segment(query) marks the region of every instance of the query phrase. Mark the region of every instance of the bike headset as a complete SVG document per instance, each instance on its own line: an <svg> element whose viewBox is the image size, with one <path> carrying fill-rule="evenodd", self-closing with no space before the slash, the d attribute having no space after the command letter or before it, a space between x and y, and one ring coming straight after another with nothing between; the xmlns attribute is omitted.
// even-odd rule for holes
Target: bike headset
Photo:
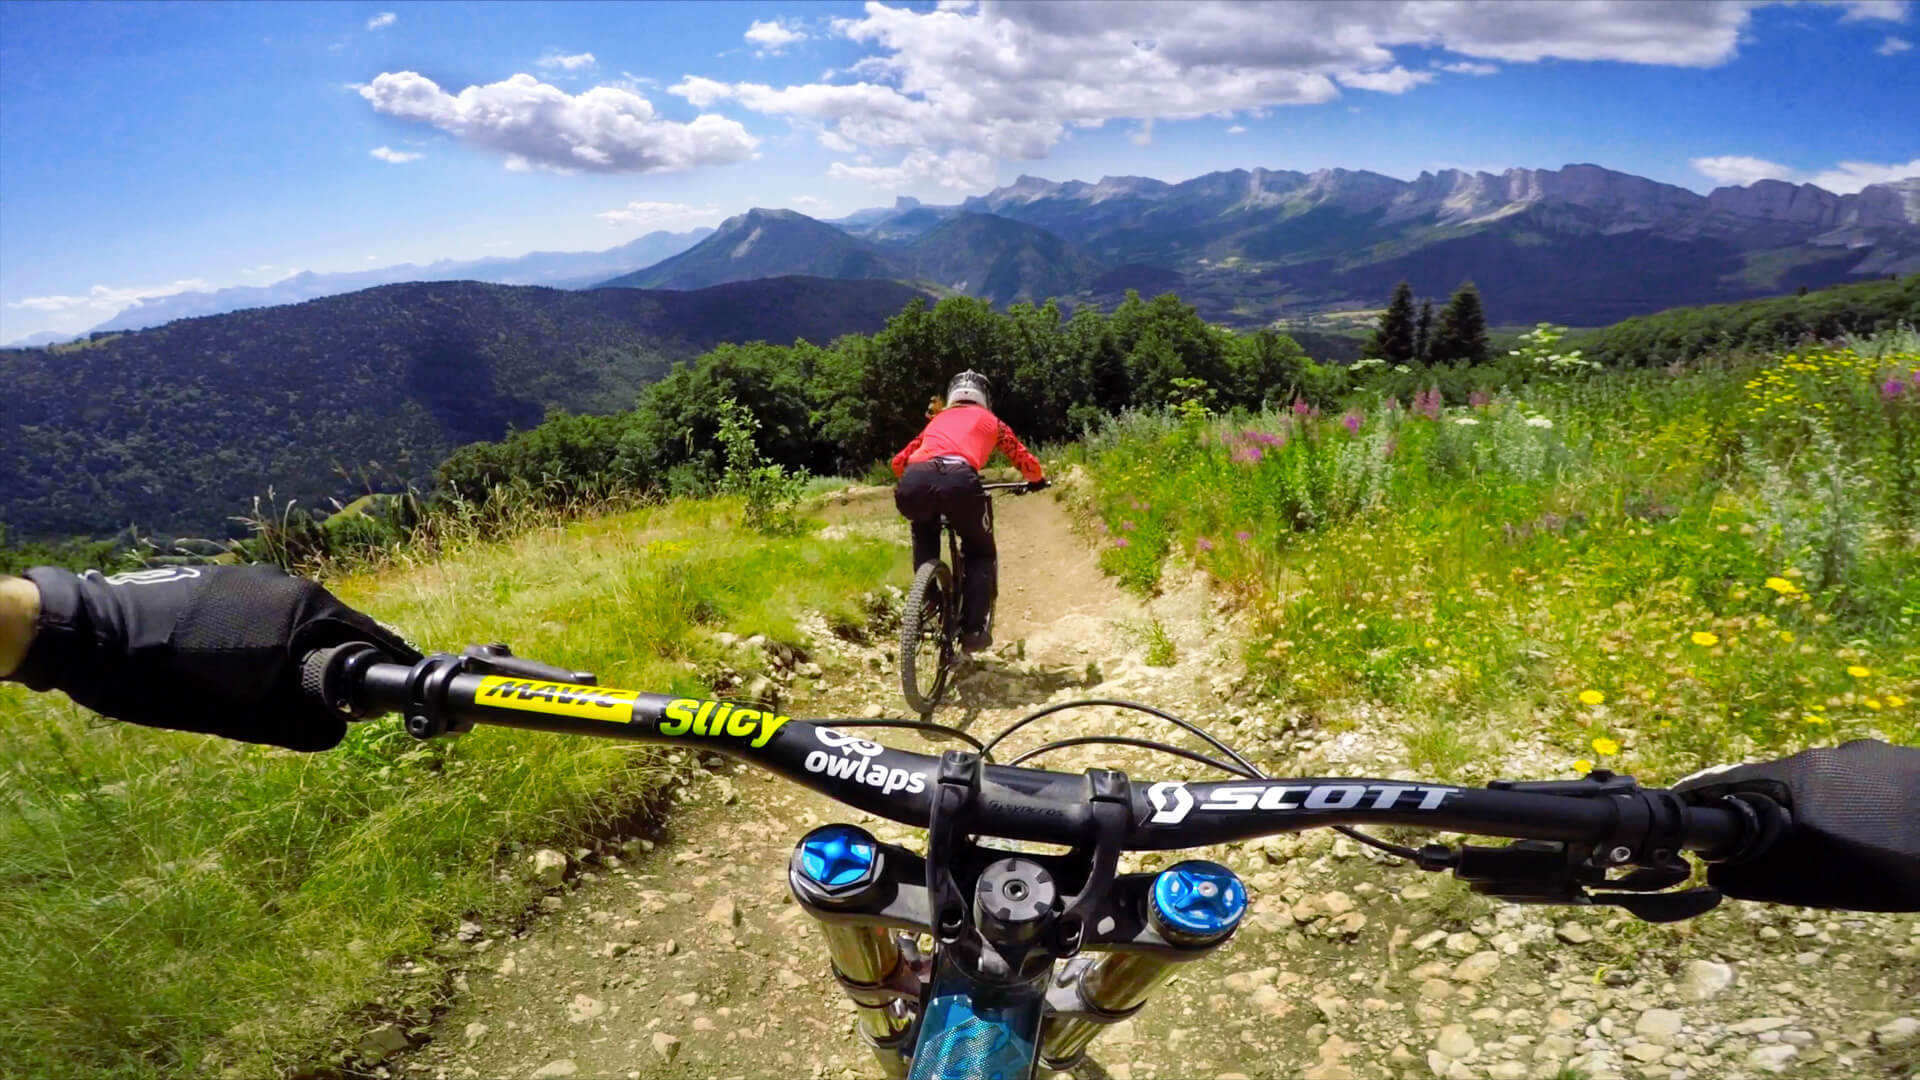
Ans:
<svg viewBox="0 0 1920 1080"><path fill-rule="evenodd" d="M947 407L968 403L991 409L992 383L986 376L969 369L956 374L949 383L947 395Z"/></svg>

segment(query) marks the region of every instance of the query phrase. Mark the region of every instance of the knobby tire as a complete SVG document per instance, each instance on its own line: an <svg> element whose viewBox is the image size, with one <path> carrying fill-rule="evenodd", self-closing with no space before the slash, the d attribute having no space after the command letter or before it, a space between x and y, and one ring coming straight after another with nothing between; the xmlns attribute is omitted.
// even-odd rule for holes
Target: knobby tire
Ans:
<svg viewBox="0 0 1920 1080"><path fill-rule="evenodd" d="M944 694L951 671L955 641L950 620L958 617L952 597L950 572L945 564L936 560L920 565L906 600L901 622L899 645L899 664L903 694L910 709L923 717L933 712ZM934 667L922 690L923 668L929 660ZM921 655L931 646L929 655Z"/></svg>

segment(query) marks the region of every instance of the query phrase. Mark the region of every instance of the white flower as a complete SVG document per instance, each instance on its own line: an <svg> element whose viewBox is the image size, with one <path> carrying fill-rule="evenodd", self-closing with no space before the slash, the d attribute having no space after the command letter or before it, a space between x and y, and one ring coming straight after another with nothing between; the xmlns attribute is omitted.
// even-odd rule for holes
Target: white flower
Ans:
<svg viewBox="0 0 1920 1080"><path fill-rule="evenodd" d="M1537 428L1548 429L1553 428L1553 422L1548 418L1544 416L1532 416L1527 418L1525 422L1529 426Z"/></svg>
<svg viewBox="0 0 1920 1080"><path fill-rule="evenodd" d="M1465 426L1474 426L1478 425L1479 421L1473 417L1461 416L1453 419L1453 424Z"/></svg>
<svg viewBox="0 0 1920 1080"><path fill-rule="evenodd" d="M1393 369L1395 372L1402 373L1406 373L1410 372L1410 368L1404 364L1396 364Z"/></svg>

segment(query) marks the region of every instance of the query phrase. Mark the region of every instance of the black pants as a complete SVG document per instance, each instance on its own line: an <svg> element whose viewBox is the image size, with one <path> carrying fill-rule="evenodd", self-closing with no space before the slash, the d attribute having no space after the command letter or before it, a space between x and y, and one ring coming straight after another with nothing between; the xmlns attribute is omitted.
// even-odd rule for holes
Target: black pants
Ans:
<svg viewBox="0 0 1920 1080"><path fill-rule="evenodd" d="M940 557L941 520L944 515L959 536L965 565L961 602L961 625L963 632L979 632L988 629L997 592L997 549L994 541L991 503L976 471L964 462L929 461L909 465L896 488L896 507L911 523L914 567Z"/></svg>

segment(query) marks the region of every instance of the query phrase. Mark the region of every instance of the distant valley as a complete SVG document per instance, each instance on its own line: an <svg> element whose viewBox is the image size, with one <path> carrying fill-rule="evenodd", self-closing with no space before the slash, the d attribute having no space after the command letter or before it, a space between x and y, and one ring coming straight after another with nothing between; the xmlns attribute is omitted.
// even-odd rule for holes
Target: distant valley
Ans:
<svg viewBox="0 0 1920 1080"><path fill-rule="evenodd" d="M127 526L174 535L227 535L234 516L269 489L309 510L363 493L369 481L385 490L425 480L454 447L538 424L548 408L607 413L632 406L637 392L683 361L725 342L828 342L846 333L873 333L920 293L899 283L782 277L681 292L620 289L583 292L459 282L389 285L295 305L240 311L48 349L0 349L0 378L11 397L0 433L0 526L19 539L111 534Z"/></svg>

